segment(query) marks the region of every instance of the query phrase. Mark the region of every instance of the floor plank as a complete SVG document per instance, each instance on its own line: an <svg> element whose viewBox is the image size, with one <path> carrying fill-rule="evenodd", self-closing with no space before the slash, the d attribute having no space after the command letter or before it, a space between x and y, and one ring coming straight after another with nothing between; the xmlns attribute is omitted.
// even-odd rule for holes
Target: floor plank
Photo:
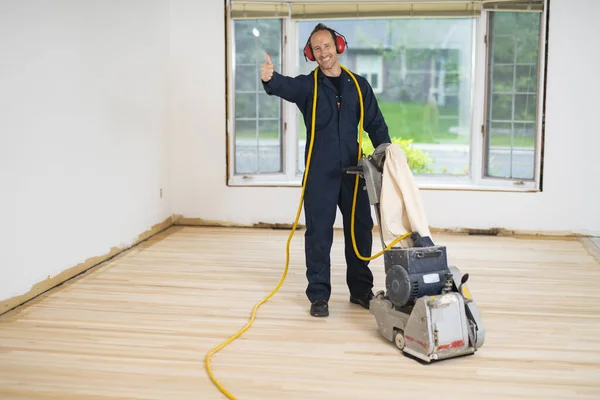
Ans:
<svg viewBox="0 0 600 400"><path fill-rule="evenodd" d="M259 309L254 325L242 336L213 357L211 365L218 380L239 399L363 399L367 398L524 399L600 399L600 265L576 238L492 237L441 234L435 241L448 247L449 261L471 275L469 286L483 315L487 332L485 345L476 355L425 365L405 356L379 335L372 315L349 301L344 275L343 238L337 230L332 254L333 290L329 319L310 318L305 294L303 232L298 230L292 242L290 268L282 289ZM0 317L0 399L225 399L208 378L203 362L206 353L245 325L255 304L275 289L283 271L288 231L226 228L175 227L18 310ZM383 259L371 261L378 289L384 285Z"/></svg>

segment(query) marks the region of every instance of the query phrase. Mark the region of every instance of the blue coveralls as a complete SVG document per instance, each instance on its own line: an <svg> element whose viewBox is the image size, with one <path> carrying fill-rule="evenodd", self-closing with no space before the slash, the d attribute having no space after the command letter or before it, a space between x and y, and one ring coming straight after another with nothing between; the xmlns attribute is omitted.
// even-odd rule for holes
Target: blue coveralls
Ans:
<svg viewBox="0 0 600 400"><path fill-rule="evenodd" d="M319 69L317 79L318 91L315 127L315 136L305 191L304 208L306 225L305 240L306 274L308 282L306 294L310 302L322 299L328 301L331 293L330 272L330 251L332 246L336 207L340 208L343 219L345 242L345 257L347 265L346 280L351 296L362 297L373 288L373 276L367 261L359 260L354 251L351 234L351 215L356 175L346 174L344 168L357 165L358 155L358 126L360 118L360 106L356 85L344 69L340 78L340 97L332 82ZM311 133L314 78L312 73L295 77L288 77L275 72L270 81L262 84L267 94L274 95L296 104L303 116L307 132L305 163L308 155ZM388 128L381 113L372 89L367 80L360 75L354 74L362 92L364 111L364 128L375 147L383 143L391 143ZM362 189L364 182L361 177L356 203L355 218L355 237L358 250L363 257L371 256L373 222L367 193Z"/></svg>

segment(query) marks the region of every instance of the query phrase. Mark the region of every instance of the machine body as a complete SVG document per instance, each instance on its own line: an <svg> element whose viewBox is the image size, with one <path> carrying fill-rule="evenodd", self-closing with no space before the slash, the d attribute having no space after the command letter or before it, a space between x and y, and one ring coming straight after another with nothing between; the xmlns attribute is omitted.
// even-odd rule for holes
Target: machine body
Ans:
<svg viewBox="0 0 600 400"><path fill-rule="evenodd" d="M446 247L437 245L428 237L423 237L414 231L411 236L412 247L392 247L384 252L384 262L386 278L386 289L376 292L370 303L370 312L375 318L380 333L383 337L392 342L402 351L426 362L473 354L483 345L485 338L485 330L478 309L467 287L468 274L463 275L457 267L448 265ZM370 202L375 209L384 248L380 209L382 174L386 148L393 144L383 144L369 157L362 156L356 167L346 169L347 173L360 174L364 179Z"/></svg>

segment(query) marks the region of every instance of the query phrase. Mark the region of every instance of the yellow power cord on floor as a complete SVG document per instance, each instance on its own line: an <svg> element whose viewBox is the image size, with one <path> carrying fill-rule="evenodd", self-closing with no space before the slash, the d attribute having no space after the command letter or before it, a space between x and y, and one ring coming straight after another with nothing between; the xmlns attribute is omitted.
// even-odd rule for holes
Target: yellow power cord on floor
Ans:
<svg viewBox="0 0 600 400"><path fill-rule="evenodd" d="M290 250L290 244L297 227L302 208L305 190L311 159L315 133L316 108L317 92L317 76L319 68L314 69L314 88L311 130L312 131L309 147L300 199L294 223L286 244L286 264L281 278L275 289L271 293L254 306L249 323L243 328L224 342L210 351L205 358L205 363L209 376L212 381L222 393L230 399L236 399L231 393L220 384L213 374L210 362L211 357L216 353L236 339L249 329L253 322L258 308L276 294L281 287L285 280L289 266ZM380 256L387 250L410 235L410 233L403 235L395 240L382 251L371 257L365 257L360 254L357 248L354 232L354 223L356 200L358 191L359 175L357 175L355 184L351 222L351 231L354 250L357 256L362 260L372 260ZM345 66L340 67L347 72L355 82L358 92L360 107L359 136L358 161L360 161L362 154L362 143L363 127L364 109L362 93L355 77Z"/></svg>

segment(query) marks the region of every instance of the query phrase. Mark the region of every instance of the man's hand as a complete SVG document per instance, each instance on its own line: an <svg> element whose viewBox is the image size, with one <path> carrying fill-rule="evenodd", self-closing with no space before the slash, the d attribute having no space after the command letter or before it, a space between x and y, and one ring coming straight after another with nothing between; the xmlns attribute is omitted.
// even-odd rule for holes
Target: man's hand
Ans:
<svg viewBox="0 0 600 400"><path fill-rule="evenodd" d="M262 64L261 71L261 77L262 81L267 82L272 78L274 70L274 66L271 62L269 55L265 52L265 57L266 63Z"/></svg>

